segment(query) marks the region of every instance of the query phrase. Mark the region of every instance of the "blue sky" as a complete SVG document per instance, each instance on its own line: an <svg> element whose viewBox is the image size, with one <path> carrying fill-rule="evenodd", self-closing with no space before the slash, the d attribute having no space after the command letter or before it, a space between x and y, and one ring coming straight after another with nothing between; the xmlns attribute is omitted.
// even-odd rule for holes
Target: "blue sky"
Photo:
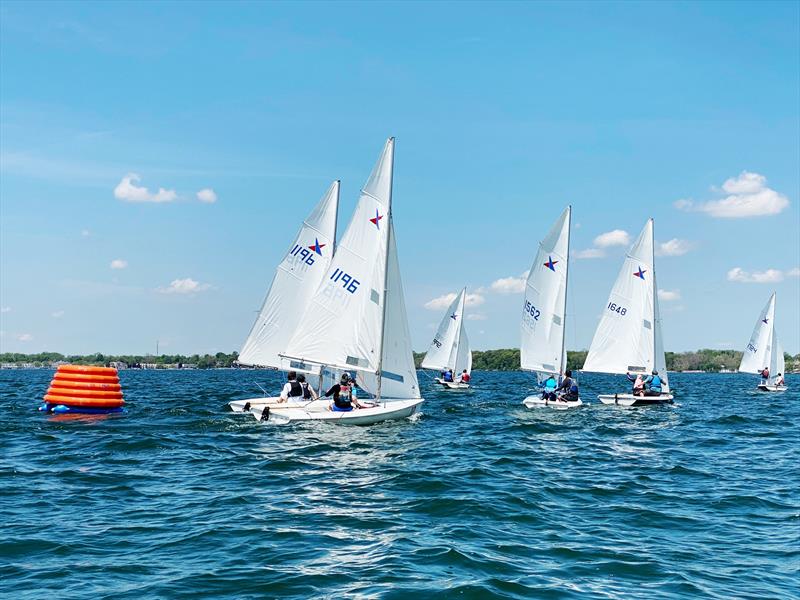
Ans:
<svg viewBox="0 0 800 600"><path fill-rule="evenodd" d="M469 331L475 348L518 347L520 275L529 268L539 240L569 202L575 207L568 348L587 348L624 252L625 233L634 238L650 215L665 255L657 258L667 350L744 347L759 312L773 290L778 292L777 323L786 351L800 352L800 33L799 3L295 3L3 3L0 9L0 342L1 350L126 353L165 352L216 352L240 348L275 268L300 223L334 178L342 179L341 231L386 137L397 136L394 215L414 348L424 351L444 309L442 297L466 285L473 293Z"/></svg>

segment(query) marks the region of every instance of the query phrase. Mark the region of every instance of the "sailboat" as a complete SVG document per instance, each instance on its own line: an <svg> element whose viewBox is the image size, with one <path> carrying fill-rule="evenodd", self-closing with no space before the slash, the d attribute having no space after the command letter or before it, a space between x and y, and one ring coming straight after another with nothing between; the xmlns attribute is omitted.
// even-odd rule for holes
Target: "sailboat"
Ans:
<svg viewBox="0 0 800 600"><path fill-rule="evenodd" d="M422 363L422 368L436 370L441 372L449 369L454 375L454 381L446 381L441 377L434 379L437 383L448 389L470 389L469 383L460 380L462 372L471 374L472 362L472 355L464 323L466 295L465 287L451 303L443 317L436 334L430 346Z"/></svg>
<svg viewBox="0 0 800 600"><path fill-rule="evenodd" d="M583 367L583 371L617 374L636 374L647 375L655 370L662 381L662 394L636 397L631 393L602 394L598 396L602 403L626 406L667 403L672 402L673 396L670 391L662 338L660 313L657 292L654 253L654 221L650 218L627 254L603 312Z"/></svg>
<svg viewBox="0 0 800 600"><path fill-rule="evenodd" d="M533 264L527 276L521 326L520 365L522 370L535 372L539 381L552 375L556 377L563 376L566 368L565 329L571 221L571 206L568 206L541 242ZM538 395L530 395L522 402L528 408L546 406L563 409L581 406L582 402L579 398L575 401L547 400Z"/></svg>
<svg viewBox="0 0 800 600"><path fill-rule="evenodd" d="M354 372L358 385L374 397L373 406L345 412L330 411L329 400L321 399L299 406L282 405L269 410L268 419L280 422L321 420L347 424L366 424L411 416L423 401L419 389L412 351L392 218L392 193L394 138L389 138L377 163L363 188L353 215L319 288L314 293L285 349L280 354L281 358L307 365L316 365L341 372ZM263 413L253 408L252 413L258 418L263 418Z"/></svg>
<svg viewBox="0 0 800 600"><path fill-rule="evenodd" d="M743 354L739 372L760 374L766 366L769 370L769 378L761 380L758 386L758 390L770 392L787 391L787 385L777 383L785 373L785 360L783 350L778 339L774 324L776 293L773 293L759 316L748 344Z"/></svg>
<svg viewBox="0 0 800 600"><path fill-rule="evenodd" d="M314 209L303 222L293 241L276 270L259 313L238 356L238 363L242 365L263 367L287 371L291 370L321 376L320 366L284 359L280 355L297 327L303 312L321 283L334 255L340 187L340 181L333 182ZM235 412L276 403L279 398L266 396L232 401L229 405Z"/></svg>

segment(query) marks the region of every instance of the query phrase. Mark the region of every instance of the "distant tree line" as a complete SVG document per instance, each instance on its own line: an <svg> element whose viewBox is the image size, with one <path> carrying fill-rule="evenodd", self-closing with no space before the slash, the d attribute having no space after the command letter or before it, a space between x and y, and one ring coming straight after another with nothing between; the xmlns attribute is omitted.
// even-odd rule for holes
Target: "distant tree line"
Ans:
<svg viewBox="0 0 800 600"><path fill-rule="evenodd" d="M87 355L67 355L51 352L45 352L37 354L0 353L0 363L9 364L32 364L36 366L47 366L62 362L85 365L108 365L113 362L121 362L131 367L144 365L160 367L190 366L201 369L237 367L238 352L197 355L106 355L99 353ZM666 352L667 369L674 371L699 370L713 372L723 369L736 370L741 360L742 351L702 349L697 351L677 353ZM473 351L473 370L517 371L520 363L520 349L496 349L483 351ZM580 370L585 362L587 351L567 351L567 369ZM796 370L800 368L800 354L793 356L785 353L786 371ZM415 364L419 369L425 354L414 352Z"/></svg>

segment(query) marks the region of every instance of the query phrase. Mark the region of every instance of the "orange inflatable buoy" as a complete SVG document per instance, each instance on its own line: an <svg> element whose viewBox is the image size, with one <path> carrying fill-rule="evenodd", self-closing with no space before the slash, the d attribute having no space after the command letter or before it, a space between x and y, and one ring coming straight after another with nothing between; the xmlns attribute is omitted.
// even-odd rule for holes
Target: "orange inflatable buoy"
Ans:
<svg viewBox="0 0 800 600"><path fill-rule="evenodd" d="M51 413L73 412L78 413L82 412L97 413L123 412L124 401L122 389L116 368L75 365L62 365L58 368L44 397L45 404L39 409Z"/></svg>

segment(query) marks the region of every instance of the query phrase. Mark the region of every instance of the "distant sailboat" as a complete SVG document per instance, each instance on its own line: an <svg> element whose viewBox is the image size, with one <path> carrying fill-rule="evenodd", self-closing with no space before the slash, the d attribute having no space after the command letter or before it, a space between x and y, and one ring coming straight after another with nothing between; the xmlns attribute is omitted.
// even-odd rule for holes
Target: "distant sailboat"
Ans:
<svg viewBox="0 0 800 600"><path fill-rule="evenodd" d="M328 409L329 401L321 399L301 407L274 407L269 417L278 421L322 420L353 424L365 424L411 416L423 401L420 395L412 353L392 219L391 203L394 147L394 138L389 138L379 160L364 187L352 218L321 285L313 295L281 357L305 364L323 365L331 369L355 372L358 385L374 396L375 406L344 412L334 412Z"/></svg>
<svg viewBox="0 0 800 600"><path fill-rule="evenodd" d="M464 322L466 295L465 287L451 303L442 319L436 334L430 346L422 363L422 368L436 370L441 372L451 370L453 374L453 381L446 381L442 378L435 378L436 382L449 389L470 389L470 384L460 379L464 370L470 376L472 365L472 356Z"/></svg>
<svg viewBox="0 0 800 600"><path fill-rule="evenodd" d="M769 369L769 377L761 381L758 386L758 390L773 392L784 391L788 389L786 385L777 383L785 376L785 357L776 333L774 321L776 298L776 293L773 293L759 316L748 344L743 354L739 372L754 373L761 374L765 367Z"/></svg>
<svg viewBox="0 0 800 600"><path fill-rule="evenodd" d="M602 403L627 406L673 402L673 397L670 391L662 338L660 313L657 292L654 253L654 220L650 218L627 254L603 312L583 367L583 371L616 374L639 374L645 376L655 370L662 381L662 392L657 395L635 396L631 393L603 394L598 396Z"/></svg>
<svg viewBox="0 0 800 600"><path fill-rule="evenodd" d="M540 381L551 375L557 378L564 375L566 366L565 330L571 223L571 207L567 207L539 245L539 249L526 281L521 328L520 365L523 370L536 372ZM579 399L572 401L555 401L544 399L539 395L531 395L522 402L528 408L547 406L555 408L571 408L581 406L583 402Z"/></svg>
<svg viewBox="0 0 800 600"><path fill-rule="evenodd" d="M320 366L284 359L280 355L297 327L303 312L321 283L334 255L340 184L338 180L333 182L315 208L304 221L283 259L277 268L260 311L238 356L238 362L243 365L265 367L287 371L292 370L320 375ZM229 406L236 411L257 407L277 401L277 397L259 397L233 401Z"/></svg>

